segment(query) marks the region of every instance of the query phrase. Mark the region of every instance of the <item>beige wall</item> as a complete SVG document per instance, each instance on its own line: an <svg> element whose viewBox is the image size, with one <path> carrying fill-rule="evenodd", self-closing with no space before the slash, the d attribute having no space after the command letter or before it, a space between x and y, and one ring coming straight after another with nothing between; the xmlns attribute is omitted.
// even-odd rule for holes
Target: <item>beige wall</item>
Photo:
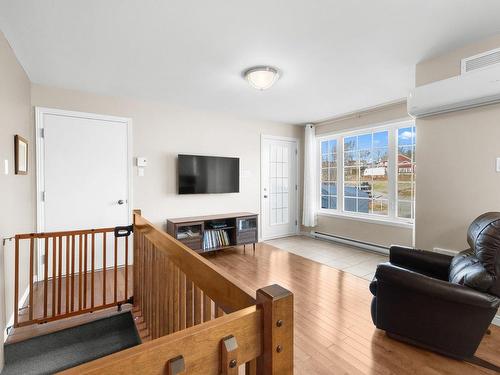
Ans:
<svg viewBox="0 0 500 375"><path fill-rule="evenodd" d="M381 224L340 217L326 216L318 216L318 225L314 229L316 232L330 234L338 236L381 246L388 247L393 244L408 246L412 246L412 229L400 227L387 224Z"/></svg>
<svg viewBox="0 0 500 375"><path fill-rule="evenodd" d="M36 85L32 85L32 105L128 117L133 119L133 156L147 156L148 162L144 177L138 177L134 166L133 191L134 200L133 207L142 209L145 216L154 222L164 224L167 218L172 217L243 211L260 212L260 150L261 134L273 135L299 138L302 147L303 127L244 119L222 114L201 112L179 107L169 106L163 103L142 101L116 97L111 97ZM240 193L236 194L193 195L179 196L176 192L176 156L180 153L189 153L240 157L241 169L241 180Z"/></svg>
<svg viewBox="0 0 500 375"><path fill-rule="evenodd" d="M317 135L325 135L336 132L353 130L357 128L367 127L373 125L379 125L397 120L405 119L409 119L406 106L406 101L403 101L391 104L343 116L316 124L315 130Z"/></svg>
<svg viewBox="0 0 500 375"><path fill-rule="evenodd" d="M30 158L30 170L28 176L14 175L14 135L18 134L29 140L29 152L34 153L32 128L30 118L30 82L23 69L18 62L3 34L0 31L0 173L0 206L1 210L0 221L0 239L21 232L31 232L34 228L34 182L33 157ZM4 248L0 241L0 327L3 335L6 321L12 315L13 297L13 281L14 249L13 242L7 242ZM27 275L21 274L20 291L24 291L27 285ZM8 175L4 174L4 160L9 160L10 171ZM3 363L3 345L0 345L0 371ZM20 262L27 262L26 257L21 253Z"/></svg>
<svg viewBox="0 0 500 375"><path fill-rule="evenodd" d="M500 34L488 38L476 43L466 45L458 49L449 52L428 60L419 63L416 67L416 72L415 81L417 87L425 84L459 75L461 72L461 59L494 49L499 48L500 44Z"/></svg>
<svg viewBox="0 0 500 375"><path fill-rule="evenodd" d="M500 156L500 105L496 104L417 120L417 154L416 162L418 166L416 184L416 246L431 249L435 247L459 251L467 247L466 238L467 227L474 218L487 211L500 211L500 173L495 172L495 159ZM462 58L500 47L500 34L478 43L472 44L430 60L419 63L416 68L416 83L420 85L460 74L460 62Z"/></svg>
<svg viewBox="0 0 500 375"><path fill-rule="evenodd" d="M318 225L314 230L318 232L329 234L387 247L393 244L411 246L413 241L413 232L412 228L354 220L347 218L318 215ZM331 133L352 130L373 125L378 125L395 121L409 118L406 109L406 102L401 102L357 113L317 124L315 129L317 135L323 136Z"/></svg>

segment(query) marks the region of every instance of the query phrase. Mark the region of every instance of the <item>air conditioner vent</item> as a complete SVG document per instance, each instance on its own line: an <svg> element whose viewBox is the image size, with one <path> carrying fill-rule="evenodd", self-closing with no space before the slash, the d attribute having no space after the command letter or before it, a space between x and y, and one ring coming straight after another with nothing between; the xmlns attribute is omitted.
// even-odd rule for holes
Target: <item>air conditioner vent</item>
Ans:
<svg viewBox="0 0 500 375"><path fill-rule="evenodd" d="M488 67L492 65L500 63L500 48L498 49L492 50L476 55L461 60L461 73L463 74L471 71Z"/></svg>

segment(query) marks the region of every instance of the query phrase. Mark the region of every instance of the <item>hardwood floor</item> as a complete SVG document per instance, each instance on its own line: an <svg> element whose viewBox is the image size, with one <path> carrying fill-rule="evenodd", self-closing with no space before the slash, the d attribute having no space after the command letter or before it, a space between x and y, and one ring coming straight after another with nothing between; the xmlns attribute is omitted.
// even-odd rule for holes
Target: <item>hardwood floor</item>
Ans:
<svg viewBox="0 0 500 375"><path fill-rule="evenodd" d="M11 343L24 340L28 338L57 331L63 329L79 325L98 319L110 316L117 313L117 307L76 316L56 321L43 324L35 324L10 330L6 343ZM33 306L34 304L33 315L34 319L43 318L44 302L44 286L43 282L37 282L34 286ZM94 286L95 306L102 305L103 287L103 271L96 271L94 277ZM111 268L106 271L106 300L108 304L114 300L114 272ZM125 276L124 267L119 267L117 275L117 298L119 301L125 299ZM79 284L79 275L76 273L74 281L73 306L76 312L79 308L80 303ZM52 280L49 280L47 291L47 313L48 317L52 317L52 295L53 287ZM61 278L61 313L66 312L66 277ZM133 288L133 268L129 265L128 278L127 298L131 296ZM28 320L28 300L26 300L24 306L20 311L19 322L23 322ZM90 308L91 302L91 279L89 273L87 276L87 299L86 306ZM56 284L56 306L58 306L58 300L59 288ZM124 310L130 309L130 305L124 305ZM71 278L67 278L70 285ZM71 304L71 298L69 298L69 304Z"/></svg>
<svg viewBox="0 0 500 375"><path fill-rule="evenodd" d="M254 256L249 250L244 254L242 249L226 250L208 258L243 283L255 290L270 284L277 283L293 292L295 301L295 374L474 374L495 373L476 366L444 357L388 338L385 333L375 328L371 320L370 313L371 294L368 289L369 281L364 279L279 249L267 244L259 243ZM485 336L476 355L500 366L500 327L491 326L491 335Z"/></svg>
<svg viewBox="0 0 500 375"><path fill-rule="evenodd" d="M74 292L71 293L71 278L62 277L61 282L61 296L60 300L61 306L60 310L63 314L67 311L66 300L66 291L69 295L68 305L72 304L74 309L68 306L70 310L77 310L86 308L90 308L92 297L92 280L89 272L86 278L86 288L83 287L85 278L82 274L82 281L79 280L79 274L75 274L74 281ZM121 301L131 296L133 283L133 270L131 265L128 269L128 280L127 297L124 296L125 289L124 287L125 277L124 266L117 269L117 300ZM36 319L42 319L44 310L44 282L38 282L34 284L34 308L33 317ZM96 271L94 274L94 305L98 306L103 304L103 271ZM105 271L106 279L106 302L109 303L114 300L114 269L109 269ZM47 316L50 317L53 315L52 307L53 285L51 278L47 283ZM18 321L22 322L27 319L27 309L23 309ZM56 313L58 304L59 288L56 281L56 297L55 299ZM82 286L82 293L79 289L80 281ZM66 281L68 281L68 287L66 290ZM24 306L26 307L29 301L26 301ZM86 294L86 302L83 300ZM71 294L73 298L71 302Z"/></svg>
<svg viewBox="0 0 500 375"><path fill-rule="evenodd" d="M328 374L484 374L493 374L493 372L467 363L454 360L390 339L381 331L374 328L370 315L371 294L368 289L369 281L345 272L280 249L265 243L259 243L254 254L248 250L244 254L242 248L228 249L207 257L211 261L232 275L242 283L255 290L270 284L277 283L294 292L295 308L295 375ZM115 308L107 311L85 315L47 324L24 327L15 331L8 341L10 342L80 324L116 312ZM500 327L491 326L492 334L485 336L477 353L479 357L494 363L500 366ZM123 282L118 289L123 293ZM36 299L42 301L42 296L38 295Z"/></svg>

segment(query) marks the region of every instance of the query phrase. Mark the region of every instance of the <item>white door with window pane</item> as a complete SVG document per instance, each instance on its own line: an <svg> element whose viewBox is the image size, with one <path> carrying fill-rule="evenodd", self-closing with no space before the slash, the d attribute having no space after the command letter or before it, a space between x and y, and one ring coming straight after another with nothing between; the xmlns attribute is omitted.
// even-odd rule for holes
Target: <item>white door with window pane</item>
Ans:
<svg viewBox="0 0 500 375"><path fill-rule="evenodd" d="M262 237L266 239L280 237L290 235L297 233L298 224L297 201L298 192L297 179L297 140L282 139L280 138L263 136L262 141L262 150L261 167L262 171L261 202L262 213L261 217L262 227Z"/></svg>

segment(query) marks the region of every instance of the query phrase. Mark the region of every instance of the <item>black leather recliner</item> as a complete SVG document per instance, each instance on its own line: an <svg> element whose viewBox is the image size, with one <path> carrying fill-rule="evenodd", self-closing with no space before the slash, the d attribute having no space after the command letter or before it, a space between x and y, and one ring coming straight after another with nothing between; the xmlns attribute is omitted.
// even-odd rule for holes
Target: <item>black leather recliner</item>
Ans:
<svg viewBox="0 0 500 375"><path fill-rule="evenodd" d="M491 212L482 215L473 221L468 230L467 238L470 248L453 257L431 252L396 246L390 247L390 261L378 265L374 279L369 286L374 297L371 310L373 321L377 328L384 330L389 336L454 358L466 360L481 364L474 354L497 311L500 305L500 212Z"/></svg>

